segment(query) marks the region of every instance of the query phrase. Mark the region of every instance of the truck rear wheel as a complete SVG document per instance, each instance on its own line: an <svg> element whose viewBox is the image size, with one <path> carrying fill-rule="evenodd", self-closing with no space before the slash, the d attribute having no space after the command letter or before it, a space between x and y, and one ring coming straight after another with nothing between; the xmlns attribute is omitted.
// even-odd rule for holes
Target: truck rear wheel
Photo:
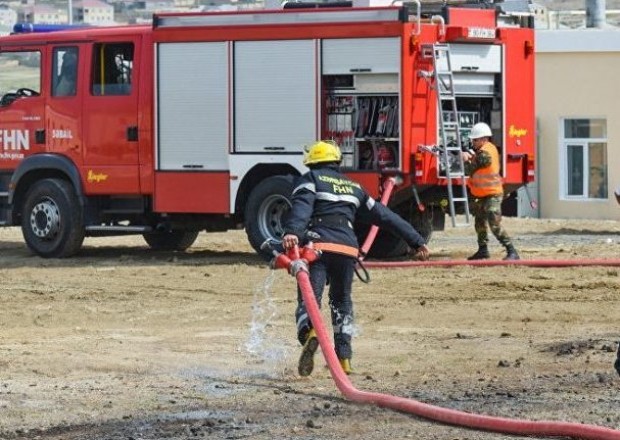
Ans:
<svg viewBox="0 0 620 440"><path fill-rule="evenodd" d="M273 256L269 253L259 248L268 239L281 242L284 220L291 207L290 199L293 187L293 178L289 176L274 176L264 180L254 188L249 197L245 209L245 227L248 239L253 248L267 260Z"/></svg>
<svg viewBox="0 0 620 440"><path fill-rule="evenodd" d="M396 209L397 213L406 219L409 217L409 221L416 230L424 239L427 244L430 242L434 229L444 230L443 222L446 216L441 209L436 207L431 207L423 211L415 211L409 214L405 211ZM388 231L380 229L368 253L368 257L379 258L390 258L401 257L407 254L409 248L405 241ZM356 224L356 233L361 246L363 244L370 229L370 225L364 224Z"/></svg>
<svg viewBox="0 0 620 440"><path fill-rule="evenodd" d="M403 256L408 253L408 246L406 242L399 237L387 231L380 228L368 252L368 256L372 258L391 258ZM356 233L360 247L363 245L372 225L360 223L356 223L355 228Z"/></svg>
<svg viewBox="0 0 620 440"><path fill-rule="evenodd" d="M65 180L53 178L38 181L27 192L22 211L22 233L28 247L39 256L46 258L59 258L72 256L79 250L83 242L85 232L81 208L73 186Z"/></svg>
<svg viewBox="0 0 620 440"><path fill-rule="evenodd" d="M153 250L172 251L184 251L190 247L195 241L200 231L189 230L189 231L180 230L174 231L165 231L142 234L145 241Z"/></svg>
<svg viewBox="0 0 620 440"><path fill-rule="evenodd" d="M434 213L430 210L426 210L421 212L417 212L412 216L411 223L418 233L425 239L428 244L431 239L434 228L433 227L433 217ZM440 214L445 216L442 211Z"/></svg>

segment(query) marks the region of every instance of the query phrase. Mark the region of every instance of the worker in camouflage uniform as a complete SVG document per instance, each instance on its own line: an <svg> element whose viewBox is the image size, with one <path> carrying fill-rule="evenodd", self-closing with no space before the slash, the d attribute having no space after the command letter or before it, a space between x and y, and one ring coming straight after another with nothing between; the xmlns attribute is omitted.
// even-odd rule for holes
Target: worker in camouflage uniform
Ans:
<svg viewBox="0 0 620 440"><path fill-rule="evenodd" d="M478 251L469 257L468 260L477 260L490 258L488 247L488 235L487 224L493 234L502 245L506 248L507 254L504 260L518 260L519 256L513 245L510 237L501 224L501 204L503 200L503 186L500 171L500 160L497 148L491 141L492 133L490 127L484 123L478 123L473 126L469 136L473 145L473 152L465 152L461 153L470 177L468 184L472 197L472 213L475 219L475 228L477 235Z"/></svg>
<svg viewBox="0 0 620 440"><path fill-rule="evenodd" d="M353 305L351 296L353 276L359 252L358 242L353 226L356 218L363 216L372 223L396 233L407 242L414 258L424 260L429 259L429 250L420 234L407 222L388 208L370 197L359 184L353 181L339 171L342 155L338 146L332 142L320 141L309 147L304 157L304 164L311 170L298 178L292 193L292 207L284 225L283 245L287 249L305 243L311 234L314 248L323 252L321 257L310 266L309 275L314 294L320 307L324 288L329 283L329 295L335 350L344 373L351 374L351 340L353 333ZM301 292L298 286L298 305L295 313L298 340L303 346L297 370L301 376L309 376L314 368L314 356L319 346L316 333L308 314Z"/></svg>

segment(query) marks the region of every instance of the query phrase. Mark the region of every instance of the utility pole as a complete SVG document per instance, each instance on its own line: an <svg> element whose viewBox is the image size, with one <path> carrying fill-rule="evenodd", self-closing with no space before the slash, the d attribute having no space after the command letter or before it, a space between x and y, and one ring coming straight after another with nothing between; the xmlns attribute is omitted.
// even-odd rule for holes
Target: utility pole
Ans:
<svg viewBox="0 0 620 440"><path fill-rule="evenodd" d="M586 0L586 28L604 28L606 24L606 4L605 0Z"/></svg>
<svg viewBox="0 0 620 440"><path fill-rule="evenodd" d="M73 24L73 13L72 0L68 0L68 24Z"/></svg>

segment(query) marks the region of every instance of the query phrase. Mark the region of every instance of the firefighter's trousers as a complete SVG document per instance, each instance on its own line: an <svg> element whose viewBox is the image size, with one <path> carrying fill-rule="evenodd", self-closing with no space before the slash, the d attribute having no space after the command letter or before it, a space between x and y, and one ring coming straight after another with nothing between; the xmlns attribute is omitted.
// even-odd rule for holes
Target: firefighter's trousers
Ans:
<svg viewBox="0 0 620 440"><path fill-rule="evenodd" d="M317 302L321 306L323 292L326 285L329 285L329 300L334 338L335 349L337 356L341 359L350 359L352 355L351 342L353 330L353 308L351 294L354 271L355 259L349 256L328 252L324 252L321 257L310 266L310 280ZM298 306L296 310L296 318L299 343L304 344L307 333L312 326L300 291L298 287Z"/></svg>

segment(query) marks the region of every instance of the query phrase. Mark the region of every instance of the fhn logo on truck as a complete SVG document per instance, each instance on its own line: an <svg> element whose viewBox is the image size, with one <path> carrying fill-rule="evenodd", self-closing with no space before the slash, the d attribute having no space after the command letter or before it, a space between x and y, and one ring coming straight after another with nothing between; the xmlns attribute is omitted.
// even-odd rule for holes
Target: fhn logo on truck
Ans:
<svg viewBox="0 0 620 440"><path fill-rule="evenodd" d="M5 129L0 129L0 159L9 160L20 160L24 158L24 150L30 150L29 132L27 130Z"/></svg>
<svg viewBox="0 0 620 440"><path fill-rule="evenodd" d="M474 123L487 122L500 152L504 190L510 194L534 179L535 162L534 71L534 21L527 0L483 2L475 0L390 4L348 8L347 2L302 2L288 2L281 9L154 14L152 25L130 25L121 27L17 26L10 35L0 36L0 225L21 227L28 248L41 257L65 257L77 254L86 236L142 235L149 248L181 252L192 245L200 232L244 229L253 248L268 259L272 256L260 246L267 240L280 241L295 179L308 170L303 164L304 148L318 140L334 140L342 149L342 171L378 201L387 182L397 182L388 205L429 240L433 231L444 229L446 219L469 212L462 169L458 159ZM406 243L382 230L368 253L374 257L396 257L407 253ZM354 226L359 242L363 242L370 227L360 219ZM341 195L349 194L353 188L331 181Z"/></svg>

